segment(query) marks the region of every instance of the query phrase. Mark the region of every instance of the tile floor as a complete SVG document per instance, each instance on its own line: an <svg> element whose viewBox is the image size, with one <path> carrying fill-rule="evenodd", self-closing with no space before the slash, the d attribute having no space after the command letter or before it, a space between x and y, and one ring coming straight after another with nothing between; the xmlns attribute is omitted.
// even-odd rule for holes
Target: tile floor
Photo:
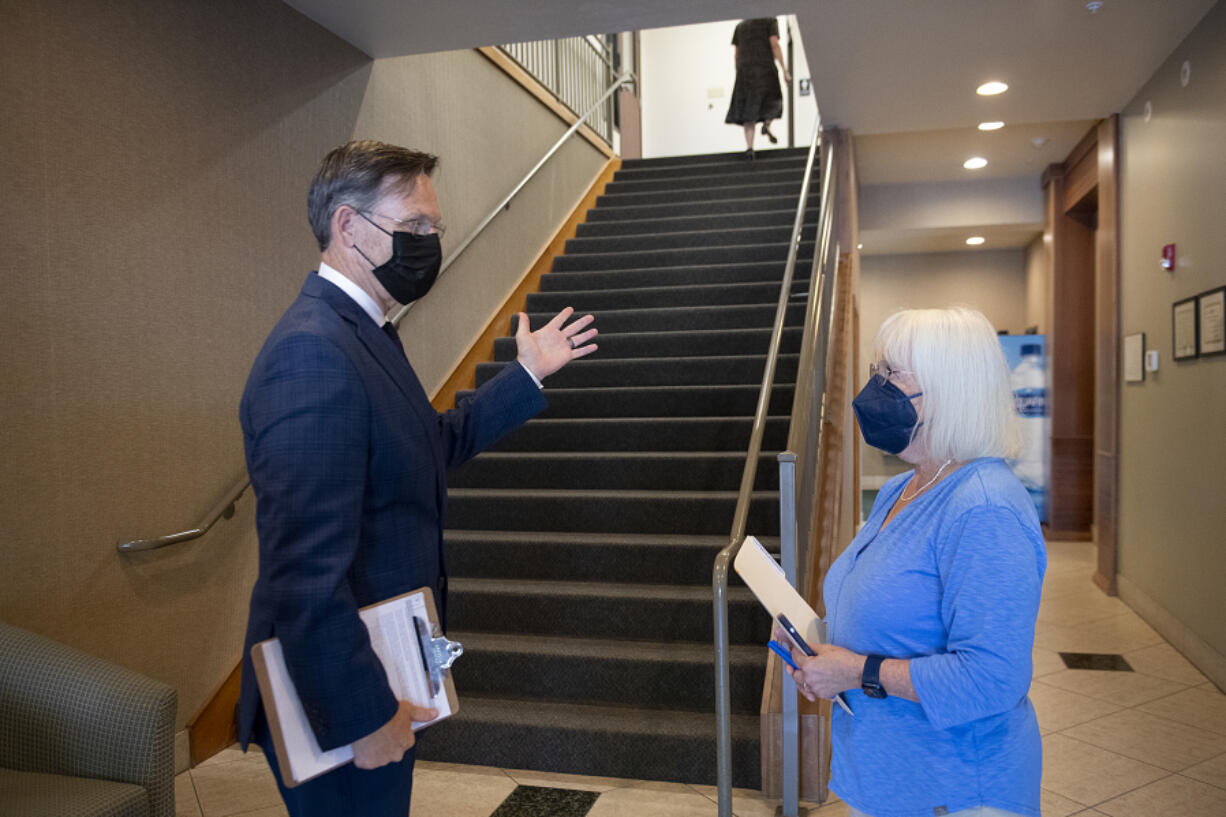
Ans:
<svg viewBox="0 0 1226 817"><path fill-rule="evenodd" d="M1090 581L1095 552L1089 543L1050 543L1049 568L1038 623L1031 694L1044 738L1043 817L1067 817L1074 814L1119 817L1226 817L1226 697L1120 600L1103 596ZM555 817L713 817L716 813L714 787L439 764L422 761L416 767L413 814L428 817L508 817L531 814ZM286 814L267 766L257 750L245 756L233 747L176 779L177 817L273 817ZM1068 669L1060 653L1121 653L1133 672ZM738 817L772 817L776 803L753 791L736 791L732 808ZM819 817L846 817L846 806L834 798L815 812Z"/></svg>

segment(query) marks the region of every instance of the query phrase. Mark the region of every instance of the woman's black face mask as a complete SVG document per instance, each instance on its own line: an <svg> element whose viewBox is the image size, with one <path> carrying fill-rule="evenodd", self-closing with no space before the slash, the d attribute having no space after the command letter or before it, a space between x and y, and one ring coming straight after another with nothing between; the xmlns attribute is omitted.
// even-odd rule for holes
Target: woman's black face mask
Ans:
<svg viewBox="0 0 1226 817"><path fill-rule="evenodd" d="M873 375L853 401L853 407L863 437L868 444L891 454L898 455L909 446L918 425L918 415L910 399L920 396L922 391L909 396L880 374Z"/></svg>
<svg viewBox="0 0 1226 817"><path fill-rule="evenodd" d="M389 232L359 211L360 215L379 230L392 236L393 240L392 256L385 263L376 266L366 254L354 244L353 248L372 266L372 273L392 298L401 304L407 304L424 296L430 289L437 278L441 265L442 256L440 239L437 233L419 235L404 231Z"/></svg>

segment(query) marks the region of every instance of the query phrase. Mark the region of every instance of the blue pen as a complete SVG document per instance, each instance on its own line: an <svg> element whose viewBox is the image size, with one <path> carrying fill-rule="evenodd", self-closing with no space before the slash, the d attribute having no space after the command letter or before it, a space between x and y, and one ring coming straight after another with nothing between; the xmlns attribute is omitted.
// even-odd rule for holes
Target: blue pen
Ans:
<svg viewBox="0 0 1226 817"><path fill-rule="evenodd" d="M781 657L793 670L801 671L794 661L788 649L775 640L771 640L768 644L771 650Z"/></svg>

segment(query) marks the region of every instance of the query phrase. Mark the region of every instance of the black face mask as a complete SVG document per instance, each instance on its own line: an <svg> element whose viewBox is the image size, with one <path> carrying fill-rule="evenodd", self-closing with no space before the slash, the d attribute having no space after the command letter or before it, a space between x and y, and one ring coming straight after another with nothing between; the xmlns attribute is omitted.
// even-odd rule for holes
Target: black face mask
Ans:
<svg viewBox="0 0 1226 817"><path fill-rule="evenodd" d="M910 400L923 392L907 395L895 385L881 375L873 375L853 401L853 409L859 422L862 436L869 445L895 455L899 454L909 446L918 424L918 415Z"/></svg>
<svg viewBox="0 0 1226 817"><path fill-rule="evenodd" d="M437 233L419 236L413 233L403 231L389 232L359 212L370 224L393 237L392 256L383 264L377 265L355 245L351 245L372 267L372 273L393 299L403 305L421 298L429 291L438 276L442 258L440 237Z"/></svg>

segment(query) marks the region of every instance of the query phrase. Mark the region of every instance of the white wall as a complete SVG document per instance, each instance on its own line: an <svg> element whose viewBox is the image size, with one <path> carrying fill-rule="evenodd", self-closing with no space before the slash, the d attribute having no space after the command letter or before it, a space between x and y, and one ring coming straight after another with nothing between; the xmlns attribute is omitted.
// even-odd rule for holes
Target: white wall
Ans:
<svg viewBox="0 0 1226 817"><path fill-rule="evenodd" d="M738 151L745 148L742 128L724 123L735 80L734 54L731 39L738 20L641 31L643 157ZM817 113L814 97L796 97L796 146L807 146ZM808 68L797 27L793 21L795 84L798 79L808 77ZM774 123L772 131L780 140L779 146L787 147L787 118ZM786 57L786 17L780 17L780 44ZM772 147L764 137L757 135L756 146L761 149Z"/></svg>

